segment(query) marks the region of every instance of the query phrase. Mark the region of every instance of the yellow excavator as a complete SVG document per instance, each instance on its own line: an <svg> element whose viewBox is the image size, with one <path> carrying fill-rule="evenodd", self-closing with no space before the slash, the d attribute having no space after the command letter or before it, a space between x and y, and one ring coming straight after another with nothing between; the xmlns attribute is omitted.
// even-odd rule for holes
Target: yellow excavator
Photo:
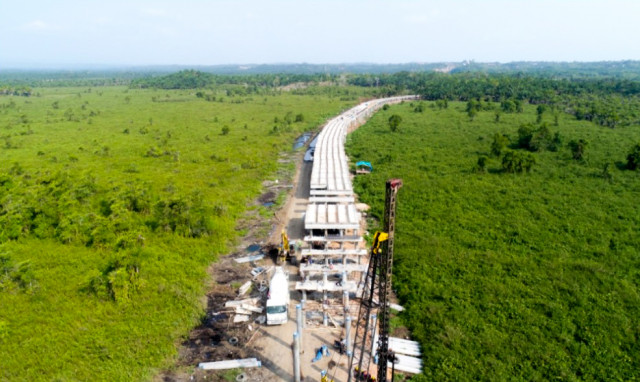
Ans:
<svg viewBox="0 0 640 382"><path fill-rule="evenodd" d="M285 229L283 229L281 233L281 245L279 249L277 263L280 264L284 264L289 256L290 256L290 251L289 240Z"/></svg>

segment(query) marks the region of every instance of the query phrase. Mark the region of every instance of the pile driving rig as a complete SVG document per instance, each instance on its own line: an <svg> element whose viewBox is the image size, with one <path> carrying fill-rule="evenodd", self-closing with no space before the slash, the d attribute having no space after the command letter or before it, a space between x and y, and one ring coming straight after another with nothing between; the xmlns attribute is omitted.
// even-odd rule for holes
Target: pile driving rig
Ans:
<svg viewBox="0 0 640 382"><path fill-rule="evenodd" d="M402 179L391 179L386 182L385 203L385 210L383 222L383 232L376 232L370 252L370 257L363 290L356 326L353 350L349 364L349 376L348 381L376 380L378 382L388 382L388 365L390 361L393 367L395 356L389 348L390 314L389 301L391 289L396 207L397 192L402 185ZM377 353L373 345L375 329L371 321L375 322L372 316L373 311L377 311L378 327ZM391 382L393 379L393 372L391 372ZM377 379L372 378L377 375Z"/></svg>

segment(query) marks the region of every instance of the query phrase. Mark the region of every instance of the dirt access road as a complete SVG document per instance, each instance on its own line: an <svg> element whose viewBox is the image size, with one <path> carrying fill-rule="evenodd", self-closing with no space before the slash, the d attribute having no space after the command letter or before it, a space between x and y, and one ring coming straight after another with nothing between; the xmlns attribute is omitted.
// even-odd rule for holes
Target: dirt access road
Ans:
<svg viewBox="0 0 640 382"><path fill-rule="evenodd" d="M261 333L252 346L264 366L260 369L246 370L247 381L293 381L293 335L296 330L295 311L296 305L300 303L301 293L295 291L295 282L300 280L297 266L287 265L290 277L291 302L289 312L289 320L286 324L277 326L262 326L258 329ZM341 356L332 348L334 340L338 340L344 336L344 329L335 327L332 323L326 327L319 325L307 325L302 334L301 380L307 382L320 382L321 370L328 370L330 377L335 375L336 381L346 381L347 360L346 356ZM282 222L286 224L286 230L291 242L302 239L304 235L304 215L308 201L310 178L312 163L302 162L298 167L295 186L283 210ZM324 344L329 347L330 355L314 363L310 362L315 356L315 350ZM277 235L284 225L283 223L276 232Z"/></svg>
<svg viewBox="0 0 640 382"><path fill-rule="evenodd" d="M238 246L236 252L223 257L210 267L211 285L206 297L206 315L200 325L191 332L188 338L179 345L178 359L174 367L157 375L154 381L172 382L185 381L232 381L236 379L244 381L293 381L293 334L296 330L295 308L300 302L301 294L295 290L295 282L300 280L297 266L287 264L286 268L290 275L291 302L289 308L289 322L283 325L273 326L260 325L254 322L235 324L231 323L231 315L225 313L224 303L238 298L237 285L250 279L251 264L236 264L232 258L245 254L257 242L265 253L280 242L280 231L285 228L292 243L304 237L304 215L308 201L312 163L303 162L304 150L285 157L282 162L295 161L296 169L293 179L280 181L278 188L282 192L288 191L285 205L267 222L257 214L246 217L244 226L249 231ZM333 342L343 336L344 330L335 326L332 321L331 326L309 325L303 332L301 367L302 380L306 382L320 381L320 371L325 370L338 381L346 381L347 358L340 356L332 347ZM198 363L204 362L246 358L256 357L263 363L261 368L243 369L238 378L233 371L205 371L197 369ZM317 348L324 344L329 346L331 355L311 364ZM267 257L254 265L268 267L273 265L273 260ZM261 233L266 224L271 226L268 237ZM261 297L257 291L252 291L250 297ZM266 195L270 193L272 199L277 196L270 190ZM344 321L336 318L338 326ZM352 314L358 314L354 305Z"/></svg>

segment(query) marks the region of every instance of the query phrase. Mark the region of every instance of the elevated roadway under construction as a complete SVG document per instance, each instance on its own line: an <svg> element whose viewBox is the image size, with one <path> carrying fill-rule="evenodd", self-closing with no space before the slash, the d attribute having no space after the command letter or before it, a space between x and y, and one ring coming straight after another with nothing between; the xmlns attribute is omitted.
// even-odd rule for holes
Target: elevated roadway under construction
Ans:
<svg viewBox="0 0 640 382"><path fill-rule="evenodd" d="M305 327L301 330L298 362L303 381L320 381L320 370L330 370L329 376L338 381L347 382L347 356L340 356L333 348L331 357L312 363L316 349L323 345L329 345L345 336L346 324L357 315L359 302L352 298L363 285L362 275L367 271L368 251L362 236L365 227L361 212L357 208L349 162L344 149L347 133L364 123L375 112L385 105L416 99L415 95L367 101L348 110L327 122L316 139L313 163L303 162L292 197L288 200L284 222L290 241L302 245L299 253L310 260L296 267L288 265L291 275L289 285L293 292L288 322L280 326L264 326L259 329L263 334L256 339L255 347L262 350L258 356L263 362L262 371L255 370L260 376L260 381L295 380L294 360L290 357L294 332L298 332L295 304L300 304Z"/></svg>
<svg viewBox="0 0 640 382"><path fill-rule="evenodd" d="M368 101L351 108L328 122L317 137L309 185L309 198L304 217L304 239L306 246L301 252L302 257L311 259L310 263L319 262L328 265L341 262L342 282L346 285L348 275L354 272L360 274L362 259L367 253L362 236L362 215L356 207L348 158L345 152L344 147L348 131L362 124L375 112L387 104L392 104L414 99L416 96L399 96ZM317 272L301 272L305 277L304 281L296 286L299 290L322 290L323 281L310 280L310 276ZM324 290L334 292L335 286L326 284ZM356 277L354 281L357 285L360 280ZM352 262L359 266L349 266ZM308 287L304 283L310 283Z"/></svg>

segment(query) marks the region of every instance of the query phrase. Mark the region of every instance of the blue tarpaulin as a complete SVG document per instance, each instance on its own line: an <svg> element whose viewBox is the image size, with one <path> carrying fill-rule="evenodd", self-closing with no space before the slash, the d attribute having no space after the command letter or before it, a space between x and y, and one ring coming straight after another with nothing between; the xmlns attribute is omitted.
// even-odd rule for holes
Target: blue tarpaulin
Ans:
<svg viewBox="0 0 640 382"><path fill-rule="evenodd" d="M371 172L373 170L372 167L371 163L366 161L359 161L356 163L356 167L360 167L363 166L368 167Z"/></svg>

